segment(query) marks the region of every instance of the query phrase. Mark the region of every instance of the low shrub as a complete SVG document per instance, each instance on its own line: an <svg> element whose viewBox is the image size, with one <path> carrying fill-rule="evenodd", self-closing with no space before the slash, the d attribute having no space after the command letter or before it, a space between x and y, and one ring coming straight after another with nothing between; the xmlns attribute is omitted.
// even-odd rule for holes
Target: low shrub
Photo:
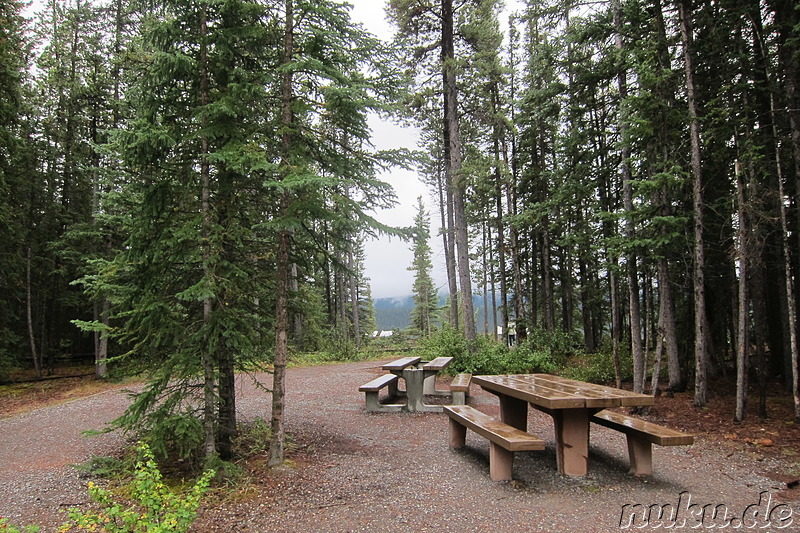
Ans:
<svg viewBox="0 0 800 533"><path fill-rule="evenodd" d="M566 377L573 379L594 383L612 383L616 380L613 356L613 351L608 347L596 353L583 355L580 357L571 358L568 364L563 369L562 374ZM625 353L620 353L622 381L632 380L633 374L632 361L631 356Z"/></svg>
<svg viewBox="0 0 800 533"><path fill-rule="evenodd" d="M193 487L187 490L173 490L165 485L152 453L146 444L141 443L137 449L138 457L134 478L130 487L130 501L120 499L111 491L90 482L88 488L91 499L99 505L99 510L82 511L78 509L72 509L69 513L70 522L66 523L59 529L63 533L76 531L104 531L108 533L181 533L187 531L196 518L200 501L215 474L213 470L206 471L196 482Z"/></svg>
<svg viewBox="0 0 800 533"><path fill-rule="evenodd" d="M21 528L20 527L8 522L8 518L0 517L0 532L5 533L37 533L42 529L38 526L32 525L25 526Z"/></svg>
<svg viewBox="0 0 800 533"><path fill-rule="evenodd" d="M475 374L540 373L558 373L574 345L571 336L561 333L548 334L536 333L519 347L510 348L503 343L488 337L477 337L473 350L468 350L466 341L459 332L451 328L444 328L423 340L417 353L425 359L431 359L442 356L453 357L453 361L448 368L452 372L465 372Z"/></svg>

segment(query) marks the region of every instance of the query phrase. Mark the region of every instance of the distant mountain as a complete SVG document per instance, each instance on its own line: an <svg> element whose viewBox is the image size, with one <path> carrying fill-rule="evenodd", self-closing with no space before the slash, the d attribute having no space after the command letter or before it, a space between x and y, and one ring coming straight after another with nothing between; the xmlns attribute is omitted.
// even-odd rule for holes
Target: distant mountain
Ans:
<svg viewBox="0 0 800 533"><path fill-rule="evenodd" d="M412 294L404 297L382 298L374 300L375 317L378 330L406 329L410 324L410 315L414 306Z"/></svg>
<svg viewBox="0 0 800 533"><path fill-rule="evenodd" d="M379 330L406 329L410 324L410 315L414 307L413 295L389 298L379 298L374 300L374 304L376 324ZM475 296L473 299L476 315L476 326L479 331L483 331L484 314L482 298ZM441 294L439 305L443 308L447 302L447 294ZM490 325L493 331L493 324Z"/></svg>

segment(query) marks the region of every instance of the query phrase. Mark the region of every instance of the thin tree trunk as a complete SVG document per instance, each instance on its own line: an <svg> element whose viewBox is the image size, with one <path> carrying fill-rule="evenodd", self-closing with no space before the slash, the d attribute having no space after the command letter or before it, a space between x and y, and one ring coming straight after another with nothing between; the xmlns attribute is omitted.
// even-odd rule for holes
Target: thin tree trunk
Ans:
<svg viewBox="0 0 800 533"><path fill-rule="evenodd" d="M524 304L524 294L522 278L522 260L518 235L518 230L514 225L510 225L510 247L512 263L512 269L514 289L514 310L516 321L516 326L515 331L517 343L520 344L526 340L528 328ZM513 217L517 215L517 202L515 193L511 188L507 188L507 203Z"/></svg>
<svg viewBox="0 0 800 533"><path fill-rule="evenodd" d="M32 289L31 268L32 254L30 245L27 249L26 274L26 307L27 323L30 348L35 371L36 378L39 379L42 377L42 363L40 355L37 351L36 343L34 334L32 314Z"/></svg>
<svg viewBox="0 0 800 533"><path fill-rule="evenodd" d="M462 149L459 125L454 43L454 13L452 0L442 0L442 50L444 97L445 110L444 114L445 128L448 132L449 158L446 162L446 174L453 197L453 210L454 234L456 249L456 263L460 290L463 331L471 350L476 334L471 285L471 275L469 261L469 240L466 216L466 177L461 173L462 157Z"/></svg>
<svg viewBox="0 0 800 533"><path fill-rule="evenodd" d="M622 371L620 355L621 319L621 312L619 308L619 291L617 277L615 271L611 270L609 274L610 296L611 313L612 317L612 355L615 374L615 384L618 389L622 386ZM616 267L616 258L613 258L612 270Z"/></svg>
<svg viewBox="0 0 800 533"><path fill-rule="evenodd" d="M216 423L216 400L215 357L209 348L211 344L210 339L205 339L203 352L204 388L204 416L203 420L204 434L204 454L207 459L217 454L215 429ZM203 130L201 137L201 208L203 224L202 234L203 242L203 273L206 278L211 278L210 265L211 254L210 245L210 229L212 224L210 209L210 167L208 158L209 150L208 138ZM203 109L202 126L204 130L207 123L206 108L209 102L209 81L207 47L205 40L207 36L207 13L206 8L204 4L201 11L200 30L201 47L200 54L200 96ZM205 297L203 301L203 321L206 326L211 322L212 302L211 297Z"/></svg>
<svg viewBox="0 0 800 533"><path fill-rule="evenodd" d="M690 123L691 167L693 195L694 230L694 263L693 267L694 303L694 338L695 377L694 405L701 408L707 404L707 372L708 358L706 342L706 332L707 328L705 296L705 257L704 246L703 185L701 153L700 127L693 59L694 53L691 19L691 9L690 0L679 0L678 4L683 55L686 79L687 99Z"/></svg>
<svg viewBox="0 0 800 533"><path fill-rule="evenodd" d="M782 249L788 323L790 363L795 417L795 421L800 421L800 351L798 343L796 304L792 270L792 257L789 239L790 233L786 201L781 153L780 138L777 128L778 119L775 101L775 92L770 90L770 106L772 129L776 158L775 162L778 185L778 202L780 210ZM796 82L798 57L789 54L785 76L791 138L795 182L798 188L798 197L800 197L800 122L797 118L800 114L795 103L797 92ZM759 40L763 40L761 33L754 20L754 29ZM768 69L766 73L769 82L771 75ZM762 43L761 50L766 49Z"/></svg>
<svg viewBox="0 0 800 533"><path fill-rule="evenodd" d="M482 251L482 276L483 294L482 294L484 314L483 329L484 336L488 336L489 332L488 291L488 262L487 253L488 246L487 225L488 225L485 221L481 223L482 231L482 238L483 242Z"/></svg>
<svg viewBox="0 0 800 533"><path fill-rule="evenodd" d="M633 391L639 393L644 392L644 360L641 329L641 312L640 303L637 259L636 252L632 250L627 254L627 269L629 301L631 350L633 359ZM627 214L624 227L626 239L630 242L634 241L636 237L635 227L632 219L634 210L632 188L632 178L630 166L631 149L627 139L627 131L628 127L625 109L628 94L627 87L627 74L624 66L620 65L618 71L618 87L621 101L618 122L622 146L621 155L620 172L622 180L622 186L624 207ZM614 11L614 24L616 29L615 44L617 51L621 54L624 47L622 36L622 8L620 0L616 0Z"/></svg>
<svg viewBox="0 0 800 533"><path fill-rule="evenodd" d="M544 329L551 332L555 330L555 316L551 258L550 234L548 229L549 223L549 217L545 216L543 221L541 235L542 242L541 251L541 262L542 274L541 274L543 293Z"/></svg>
<svg viewBox="0 0 800 533"><path fill-rule="evenodd" d="M736 403L734 419L737 422L742 422L746 415L748 376L748 353L749 337L748 333L749 313L747 283L748 270L747 251L747 222L745 210L745 187L744 180L741 175L740 164L737 159L735 165L737 200L738 229L737 260L739 273L738 288L738 317L737 340L737 359Z"/></svg>
<svg viewBox="0 0 800 533"><path fill-rule="evenodd" d="M439 200L441 220L441 233L442 235L449 294L449 324L453 329L458 330L459 326L458 313L458 289L457 280L455 272L455 265L453 239L452 205L450 189L449 185L443 182L441 173L437 173L437 188L439 195Z"/></svg>
<svg viewBox="0 0 800 533"><path fill-rule="evenodd" d="M509 326L508 299L505 230L503 220L503 203L501 177L500 173L496 171L495 174L496 212L497 238L497 251L499 263L500 292L501 308L501 318L502 334L505 344L508 344Z"/></svg>
<svg viewBox="0 0 800 533"><path fill-rule="evenodd" d="M594 333L594 329L592 317L592 307L591 296L592 278L589 272L589 268L585 257L585 253L582 249L578 259L581 287L580 285L581 312L583 329L584 349L586 353L594 353L597 348Z"/></svg>
<svg viewBox="0 0 800 533"><path fill-rule="evenodd" d="M285 375L288 356L289 307L290 245L289 229L281 229L278 235L276 274L276 339L273 377L271 430L268 465L274 467L281 465L285 457L285 426L284 413L285 391ZM294 35L294 17L293 0L285 0L284 54L282 64L287 67L282 78L282 123L284 131L282 135L282 172L285 179L291 171L291 156L293 117L292 109L293 91L293 72L288 68L294 57L293 39ZM289 191L284 191L281 196L279 210L280 216L286 216L290 202Z"/></svg>
<svg viewBox="0 0 800 533"><path fill-rule="evenodd" d="M356 350L360 350L361 344L360 317L360 306L358 288L358 280L353 250L352 241L349 245L348 258L351 300L351 307L354 341Z"/></svg>
<svg viewBox="0 0 800 533"><path fill-rule="evenodd" d="M497 292L496 283L495 258L493 256L495 252L494 248L490 246L489 266L490 272L489 276L490 290L490 298L492 314L492 319L491 323L493 329L492 336L496 341L500 341L497 330L498 321L497 304L496 290ZM490 223L488 226L488 235L489 243L493 242L492 228Z"/></svg>

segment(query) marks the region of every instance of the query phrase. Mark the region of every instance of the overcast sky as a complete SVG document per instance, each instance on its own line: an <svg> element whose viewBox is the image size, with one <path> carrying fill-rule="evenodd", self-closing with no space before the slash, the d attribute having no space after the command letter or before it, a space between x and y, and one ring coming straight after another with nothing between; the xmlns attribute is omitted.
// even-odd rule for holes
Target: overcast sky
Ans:
<svg viewBox="0 0 800 533"><path fill-rule="evenodd" d="M410 243L394 238L385 237L365 242L365 275L369 278L373 298L399 297L412 294L414 272L408 270L413 258ZM411 226L416 212L417 198L421 196L431 216L431 239L430 244L434 257L434 280L440 287L447 282L441 240L437 235L439 226L436 222L438 209L431 198L431 193L415 172L397 168L383 174L381 178L393 186L399 203L394 209L380 211L374 214L381 222L396 226ZM373 132L373 143L377 149L403 148L417 149L418 133L415 128L405 127L375 118L371 120ZM391 25L386 21L384 7L386 2L381 0L348 0L353 6L351 13L354 21L362 23L367 30L385 40L391 39L393 32Z"/></svg>
<svg viewBox="0 0 800 533"><path fill-rule="evenodd" d="M439 235L438 208L432 197L432 192L423 184L415 172L397 169L382 175L383 180L391 184L395 189L399 203L394 209L381 211L375 215L383 223L399 226L411 226L416 212L417 198L422 196L431 217L431 237L430 246L433 252L433 278L440 290L447 290L442 240ZM373 298L397 297L412 294L414 272L408 270L413 258L410 243L386 237L366 243L366 275L370 280ZM363 24L368 31L385 40L391 39L393 32L392 26L385 19L385 0L347 0L353 7L351 14L353 19ZM405 147L411 149L417 148L418 132L413 128L405 128L376 119L372 121L373 133L373 142L378 149ZM520 8L521 0L506 0L506 5L516 9ZM501 15L501 28L507 28L507 15Z"/></svg>

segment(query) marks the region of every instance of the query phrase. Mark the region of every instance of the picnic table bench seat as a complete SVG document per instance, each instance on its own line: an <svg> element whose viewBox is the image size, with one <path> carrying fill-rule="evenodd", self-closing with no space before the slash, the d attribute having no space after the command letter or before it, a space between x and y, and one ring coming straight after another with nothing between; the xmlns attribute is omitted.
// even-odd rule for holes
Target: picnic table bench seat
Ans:
<svg viewBox="0 0 800 533"><path fill-rule="evenodd" d="M443 407L450 420L450 447L454 449L463 448L465 444L467 427L490 441L490 453L489 457L490 477L493 481L504 481L512 479L513 456L515 451L543 450L545 446L545 441L509 425L472 407L464 405L454 405Z"/></svg>
<svg viewBox="0 0 800 533"><path fill-rule="evenodd" d="M403 408L403 404L381 404L379 400L380 391L385 387L389 387L389 396L392 396L396 391L398 376L393 374L385 374L370 381L359 387L359 392L365 392L366 410L369 412L394 412L399 411Z"/></svg>
<svg viewBox="0 0 800 533"><path fill-rule="evenodd" d="M591 422L625 433L627 440L630 463L629 473L639 476L646 475L652 475L652 444L667 446L692 445L694 441L694 436L622 413L607 410L603 410L593 415Z"/></svg>
<svg viewBox="0 0 800 533"><path fill-rule="evenodd" d="M466 373L460 373L454 377L450 385L450 390L452 397L452 401L453 405L466 405L466 399L469 395L469 390L471 382L472 374Z"/></svg>

